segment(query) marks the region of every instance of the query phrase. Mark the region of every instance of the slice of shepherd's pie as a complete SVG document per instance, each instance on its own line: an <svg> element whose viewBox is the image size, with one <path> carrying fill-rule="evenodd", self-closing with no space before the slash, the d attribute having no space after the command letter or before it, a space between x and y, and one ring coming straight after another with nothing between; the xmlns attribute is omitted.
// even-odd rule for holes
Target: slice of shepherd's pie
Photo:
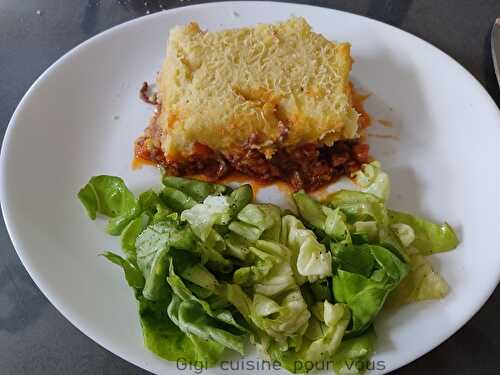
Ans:
<svg viewBox="0 0 500 375"><path fill-rule="evenodd" d="M292 18L286 21L270 25L261 23L255 27L211 32L202 31L196 22L170 30L166 59L157 79L157 99L158 109L144 135L136 141L136 156L162 165L172 174L181 175L203 174L214 179L219 179L234 171L263 180L286 180L295 188L315 189L359 168L360 164L368 160L368 146L359 141L361 129L360 111L355 109L349 75L352 63L349 44L332 42L314 32L304 18Z"/></svg>

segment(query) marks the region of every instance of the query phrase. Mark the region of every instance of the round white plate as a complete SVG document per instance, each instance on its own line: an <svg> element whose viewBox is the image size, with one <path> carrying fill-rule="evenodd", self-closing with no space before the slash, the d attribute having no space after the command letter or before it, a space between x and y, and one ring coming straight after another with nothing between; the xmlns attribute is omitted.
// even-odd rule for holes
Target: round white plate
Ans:
<svg viewBox="0 0 500 375"><path fill-rule="evenodd" d="M136 193L158 183L158 171L150 166L136 171L131 169L133 142L147 124L153 109L138 100L138 89L144 80L153 81L164 56L168 30L175 25L195 20L210 30L284 20L291 15L304 16L316 30L331 39L351 42L354 61L352 76L356 86L372 93L366 104L375 119L389 120L394 126L387 128L376 122L369 131L373 154L379 159L392 178L391 206L440 221L447 220L457 229L462 242L456 251L432 257L432 262L451 285L451 292L445 300L414 304L384 315L376 322L379 339L375 373L393 370L428 352L458 330L485 302L500 279L500 253L492 238L500 230L497 197L500 178L497 149L500 138L500 117L498 108L478 82L454 60L422 40L390 26L363 17L318 7L264 2L225 2L184 7L140 18L113 28L89 40L62 57L35 82L17 108L6 133L1 154L1 202L7 228L20 258L33 279L51 302L80 330L110 351L139 366L156 373L176 373L176 365L157 358L143 347L134 298L124 281L120 269L96 255L104 250L119 250L118 240L105 234L103 220L89 221L75 193L94 174L120 175ZM260 199L286 204L288 199L276 189L261 191Z"/></svg>

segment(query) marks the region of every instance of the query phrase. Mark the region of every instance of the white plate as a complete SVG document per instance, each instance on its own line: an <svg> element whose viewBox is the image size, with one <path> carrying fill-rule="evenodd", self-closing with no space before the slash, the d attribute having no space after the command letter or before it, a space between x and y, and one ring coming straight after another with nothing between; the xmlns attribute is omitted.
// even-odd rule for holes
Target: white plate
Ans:
<svg viewBox="0 0 500 375"><path fill-rule="evenodd" d="M89 221L75 195L90 176L103 173L122 176L135 192L159 183L157 170L148 167L135 171L131 170L132 146L134 140L147 124L152 109L138 100L138 89L144 80L152 81L163 59L168 30L173 26L195 20L209 30L283 20L293 14L306 17L316 31L332 39L350 41L355 62L352 74L355 83L373 94L368 101L368 106L375 118L389 120L395 125L389 130L376 123L369 133L396 135L399 139L371 137L373 154L380 159L392 178L392 207L423 215L435 220L447 220L458 230L462 243L456 251L433 257L433 262L452 287L450 295L443 301L414 304L382 317L377 322L379 337L378 351L374 358L381 372L395 369L419 357L442 342L462 326L485 302L500 279L500 252L492 237L500 230L497 199L500 180L497 149L500 138L500 117L498 109L481 85L455 61L426 42L390 26L359 16L317 7L279 3L227 2L192 6L154 14L115 27L89 40L62 57L37 80L20 103L8 127L1 154L1 202L6 224L18 254L32 278L53 304L80 330L110 351L139 366L156 373L176 373L175 365L157 358L143 347L134 298L124 281L120 270L96 255L104 250L119 249L118 240L104 234L104 221ZM272 189L261 193L262 199L286 203L286 197Z"/></svg>

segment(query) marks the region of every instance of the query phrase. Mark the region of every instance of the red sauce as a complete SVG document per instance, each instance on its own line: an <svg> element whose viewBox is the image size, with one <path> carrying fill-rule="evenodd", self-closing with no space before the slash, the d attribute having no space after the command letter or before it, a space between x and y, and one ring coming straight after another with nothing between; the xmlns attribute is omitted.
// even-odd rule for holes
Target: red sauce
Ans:
<svg viewBox="0 0 500 375"><path fill-rule="evenodd" d="M392 122L388 120L383 119L379 119L377 120L383 127L388 128L392 128L393 126Z"/></svg>
<svg viewBox="0 0 500 375"><path fill-rule="evenodd" d="M156 165L155 161L140 158L136 157L134 157L132 161L131 166L132 170L136 170L140 169L145 165Z"/></svg>
<svg viewBox="0 0 500 375"><path fill-rule="evenodd" d="M361 129L367 129L371 124L371 118L369 114L365 111L364 106L364 101L368 99L371 94L362 95L358 93L351 83L350 85L351 89L352 98L353 106L360 115L358 120L358 124Z"/></svg>

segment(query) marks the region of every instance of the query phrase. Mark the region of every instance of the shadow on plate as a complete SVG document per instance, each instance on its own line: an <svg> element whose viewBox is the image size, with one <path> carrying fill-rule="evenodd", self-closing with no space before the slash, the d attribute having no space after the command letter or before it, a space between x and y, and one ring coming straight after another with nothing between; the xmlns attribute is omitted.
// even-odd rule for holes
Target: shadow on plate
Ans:
<svg viewBox="0 0 500 375"><path fill-rule="evenodd" d="M353 67L353 82L359 90L370 94L365 103L365 108L372 118L372 126L367 129L367 140L370 145L372 155L382 163L383 169L387 171L391 179L391 197L389 206L395 209L407 211L431 219L436 219L421 206L421 193L422 187L418 176L407 161L420 158L425 151L432 125L428 111L427 100L424 96L421 87L421 78L410 59L401 65L401 60L396 61L390 57L395 53L380 49L377 54L361 55L354 55L355 63ZM405 114L411 114L411 125L405 118ZM379 92L374 91L375 86Z"/></svg>

